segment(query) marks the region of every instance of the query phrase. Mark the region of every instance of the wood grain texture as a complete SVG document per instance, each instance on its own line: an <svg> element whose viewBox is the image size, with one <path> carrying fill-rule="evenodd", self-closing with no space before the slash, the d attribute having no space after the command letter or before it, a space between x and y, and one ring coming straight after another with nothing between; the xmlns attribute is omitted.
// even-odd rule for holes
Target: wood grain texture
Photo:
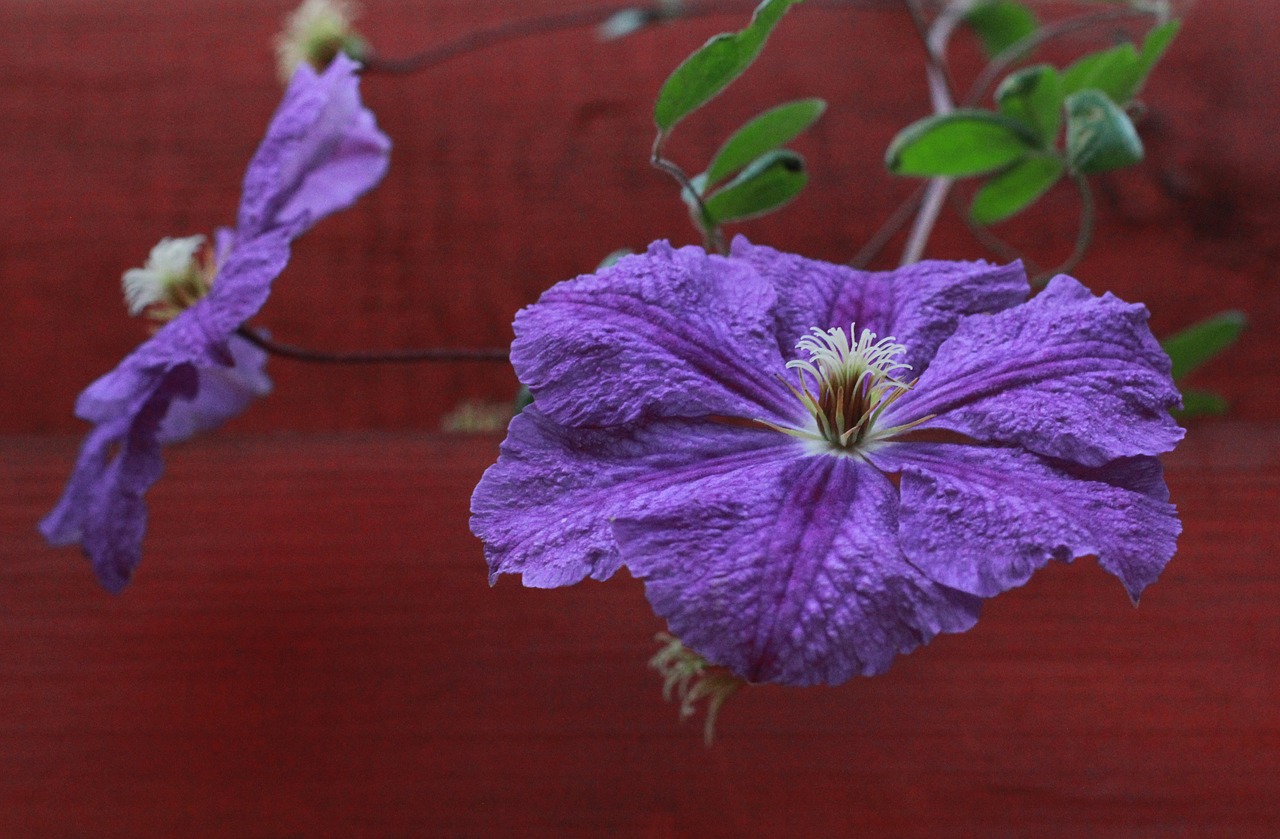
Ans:
<svg viewBox="0 0 1280 839"><path fill-rule="evenodd" d="M395 143L391 173L377 191L351 211L327 220L300 242L259 321L283 340L332 349L445 345L496 346L509 340L511 315L553 282L591 269L606 252L664 237L687 243L693 237L671 184L647 166L652 97L668 71L709 34L739 21L732 17L664 27L614 44L597 44L586 30L486 51L410 79L368 78L365 96ZM202 232L233 219L242 172L279 96L268 44L291 0L43 0L0 0L0 393L0 433L71 432L73 396L144 337L143 327L126 319L117 284L123 269L139 264L159 237ZM1267 0L1217 0L1192 6L1183 34L1149 87L1148 161L1140 171L1109 177L1102 185L1103 233L1079 274L1090 287L1149 302L1157 332L1167 333L1221 308L1243 308L1262 326L1276 321L1280 173L1272 117L1280 108L1280 6ZM895 131L928 109L918 48L904 14L888 9L833 12L799 7L746 80L677 130L670 151L692 169L707 158L731 128L762 106L801 96L823 95L832 105L815 130L798 142L815 175L808 193L784 213L740 227L755 240L826 259L847 260L914 185L884 175L880 155ZM241 431L432 427L462 399L508 399L515 383L508 370L471 365L335 371L282 362L271 365L277 392L235 422ZM402 54L497 20L564 6L556 0L365 0L362 28L383 53ZM1273 329L1259 328L1231 358L1204 373L1236 402L1239 417L1280 419L1272 368L1280 352ZM1067 254L1074 231L1076 206L1067 189L1006 233L1048 264ZM982 255L954 218L946 219L930 252L947 258ZM1072 42L1046 58L1066 59L1089 43ZM960 49L961 75L973 71L973 52Z"/></svg>
<svg viewBox="0 0 1280 839"><path fill-rule="evenodd" d="M121 598L100 592L77 552L44 547L32 528L59 492L75 450L72 438L0 437L0 836L27 837L713 837L827 836L1271 839L1280 833L1280 578L1275 514L1280 485L1280 426L1233 422L1198 426L1166 465L1185 528L1177 557L1135 611L1117 583L1090 560L1049 568L1024 587L990 601L977 628L901 658L887 675L830 689L753 688L729 700L714 749L703 749L696 725L679 726L645 665L660 623L648 610L640 583L627 577L561 590L526 590L509 580L488 588L480 550L465 525L470 490L496 452L496 437L446 438L399 433L216 437L171 451L166 475L151 493L152 520L140 576Z"/></svg>

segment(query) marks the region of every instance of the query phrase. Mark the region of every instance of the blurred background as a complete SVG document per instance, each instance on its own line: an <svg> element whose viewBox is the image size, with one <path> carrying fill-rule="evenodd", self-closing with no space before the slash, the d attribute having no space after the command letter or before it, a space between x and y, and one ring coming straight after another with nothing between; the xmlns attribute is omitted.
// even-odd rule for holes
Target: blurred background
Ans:
<svg viewBox="0 0 1280 839"><path fill-rule="evenodd" d="M137 583L119 599L99 592L77 552L44 547L33 527L56 499L84 427L71 413L76 394L147 336L144 323L127 318L118 280L162 237L207 233L234 220L243 171L280 96L271 41L294 4L260 0L0 0L0 709L0 836L802 836L1273 837L1279 834L1280 580L1273 523L1280 472L1277 345L1280 161L1274 137L1280 105L1280 8L1267 0L1215 0L1190 7L1182 33L1146 88L1145 163L1099 180L1099 236L1075 274L1094 290L1148 303L1157 336L1224 309L1243 309L1253 324L1238 346L1196 376L1233 403L1228 418L1199 421L1169 469L1186 528L1180 554L1137 612L1090 560L1053 569L990 605L979 628L903 658L887 676L824 691L751 690L729 701L714 750L703 749L697 724L678 725L645 664L660 626L630 578L553 592L486 587L480 545L466 532L467 496L501 438L436 433L460 406L506 405L517 385L505 364L331 368L273 359L274 392L214 437L174 449L152 494L152 523ZM389 176L371 195L304 236L256 323L281 341L327 350L505 346L513 314L554 282L591 270L615 248L698 241L670 180L648 166L654 94L672 67L711 34L743 25L748 3L737 14L676 23L603 44L586 28L488 48L414 76L368 75L363 96L394 143ZM922 54L901 4L868 0L845 9L797 7L743 80L676 130L668 154L696 172L733 128L766 106L809 95L827 99L827 115L794 144L811 165L811 185L789 209L730 229L765 245L847 262L917 185L884 172L882 151L898 129L929 112ZM566 7L550 0L365 0L358 27L383 56L403 55L503 20ZM1063 260L1074 243L1079 203L1067 186L998 231L1045 266ZM940 258L993 257L947 212L927 253ZM1063 41L1045 56L1065 60L1106 40L1098 32ZM981 66L977 46L958 37L955 64L966 79ZM901 234L874 266L896 265Z"/></svg>

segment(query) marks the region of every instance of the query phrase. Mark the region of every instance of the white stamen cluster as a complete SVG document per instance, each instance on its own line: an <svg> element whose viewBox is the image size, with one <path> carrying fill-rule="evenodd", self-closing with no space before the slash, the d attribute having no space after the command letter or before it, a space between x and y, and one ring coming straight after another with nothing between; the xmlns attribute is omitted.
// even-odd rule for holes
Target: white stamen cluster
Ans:
<svg viewBox="0 0 1280 839"><path fill-rule="evenodd" d="M196 235L182 238L165 238L152 248L144 267L131 269L124 273L122 279L123 292L130 315L138 315L149 307L159 305L180 310L189 306L208 291L208 281L205 268L196 257L206 241L206 236Z"/></svg>
<svg viewBox="0 0 1280 839"><path fill-rule="evenodd" d="M654 638L664 647L650 659L649 666L663 676L663 698L670 702L674 694L680 701L680 718L682 722L695 714L698 701L706 700L706 717L704 725L704 741L708 747L712 745L716 720L720 709L729 696L745 683L725 668L712 665L698 653L685 647L679 639L665 633L660 633Z"/></svg>
<svg viewBox="0 0 1280 839"><path fill-rule="evenodd" d="M347 0L305 0L302 4L286 18L284 30L276 37L276 46L278 70L282 82L288 83L299 64L307 61L318 70L323 70L339 51L358 52L363 49L363 41L352 29L352 22L359 12L356 4Z"/></svg>
<svg viewBox="0 0 1280 839"><path fill-rule="evenodd" d="M796 359L787 363L787 368L797 371L798 386L786 384L814 418L816 430L800 430L768 425L791 435L823 443L831 448L848 449L901 432L907 428L876 429L881 414L914 384L895 379L894 374L912 369L896 359L907 349L892 337L880 339L870 330L863 330L854 344L849 336L856 333L856 325L851 324L849 332L837 327L825 331L815 327L797 342L796 349L807 353L808 359Z"/></svg>

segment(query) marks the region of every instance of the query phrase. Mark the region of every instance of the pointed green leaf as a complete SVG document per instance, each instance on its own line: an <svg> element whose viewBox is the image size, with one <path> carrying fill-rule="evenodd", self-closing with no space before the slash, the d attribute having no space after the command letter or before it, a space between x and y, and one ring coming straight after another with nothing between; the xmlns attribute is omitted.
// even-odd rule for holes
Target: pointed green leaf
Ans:
<svg viewBox="0 0 1280 839"><path fill-rule="evenodd" d="M655 106L654 119L661 133L666 134L680 120L713 98L750 66L760 52L771 31L788 9L801 0L765 0L756 9L748 26L739 32L714 36L676 68L661 88Z"/></svg>
<svg viewBox="0 0 1280 839"><path fill-rule="evenodd" d="M1054 146L1061 124L1063 99L1059 77L1055 69L1047 64L1023 69L1006 77L996 90L995 98L1002 114L1027 126L1040 140L1043 146L1047 148Z"/></svg>
<svg viewBox="0 0 1280 839"><path fill-rule="evenodd" d="M761 113L739 129L727 140L714 157L705 174L707 184L715 185L766 153L780 147L796 137L816 121L826 109L825 100L814 98L790 102Z"/></svg>
<svg viewBox="0 0 1280 839"><path fill-rule="evenodd" d="M1045 156L1029 157L987 182L976 194L970 209L971 216L977 222L988 225L1007 219L1029 206L1058 182L1066 170L1061 158Z"/></svg>
<svg viewBox="0 0 1280 839"><path fill-rule="evenodd" d="M991 112L978 110L959 110L922 119L902 130L894 139L886 152L886 165L893 174L926 177L962 177L994 171L1018 161L1036 147L1035 138L1019 123Z"/></svg>
<svg viewBox="0 0 1280 839"><path fill-rule="evenodd" d="M1204 415L1220 415L1226 413L1229 409L1229 405L1225 399L1219 395L1211 392L1194 390L1182 391L1183 409L1171 411L1176 418L1181 419Z"/></svg>
<svg viewBox="0 0 1280 839"><path fill-rule="evenodd" d="M1182 23L1177 20L1171 20L1153 29L1146 36L1138 61L1137 76L1129 92L1130 98L1138 95L1154 67L1163 56L1180 29Z"/></svg>
<svg viewBox="0 0 1280 839"><path fill-rule="evenodd" d="M1092 88L1102 90L1117 104L1124 105L1137 95L1155 65L1163 55L1180 28L1180 22L1175 20L1154 28L1147 34L1140 53L1131 42L1086 56L1067 68L1062 75L1062 88L1065 95Z"/></svg>
<svg viewBox="0 0 1280 839"><path fill-rule="evenodd" d="M1162 341L1162 345L1172 362L1172 375L1175 380L1181 379L1235 343L1247 323L1245 313L1235 310L1229 310L1217 314L1177 333Z"/></svg>
<svg viewBox="0 0 1280 839"><path fill-rule="evenodd" d="M1125 43L1118 46L1084 56L1064 70L1061 77L1062 91L1065 97L1087 89L1100 89L1115 101L1122 104L1128 101L1131 88L1138 71L1138 54L1132 43Z"/></svg>
<svg viewBox="0 0 1280 839"><path fill-rule="evenodd" d="M1027 6L1013 0L988 0L978 4L965 15L965 21L979 37L987 54L993 57L1034 33L1038 27L1036 16Z"/></svg>
<svg viewBox="0 0 1280 839"><path fill-rule="evenodd" d="M759 216L777 208L792 200L806 185L809 178L802 157L792 151L783 149L769 152L746 167L729 183L705 200L708 213L715 224Z"/></svg>
<svg viewBox="0 0 1280 839"><path fill-rule="evenodd" d="M1129 117L1101 90L1089 89L1069 96L1066 101L1067 119L1067 154L1071 170L1078 174L1093 174L1125 167L1141 161L1143 157L1143 146Z"/></svg>

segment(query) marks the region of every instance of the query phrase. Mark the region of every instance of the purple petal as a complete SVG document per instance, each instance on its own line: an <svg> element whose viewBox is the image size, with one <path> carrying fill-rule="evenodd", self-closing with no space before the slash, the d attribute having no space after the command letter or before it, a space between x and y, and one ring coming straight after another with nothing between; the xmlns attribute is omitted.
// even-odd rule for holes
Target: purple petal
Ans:
<svg viewBox="0 0 1280 839"><path fill-rule="evenodd" d="M1097 298L1071 277L1059 276L1026 305L994 315L967 317L938 351L933 363L910 393L903 396L882 418L883 425L897 425L935 414L926 427L952 429L982 440L1017 443L1039 453L1094 467L1131 455L1153 455L1171 450L1184 434L1168 414L1181 400L1170 376L1170 361L1149 331L1145 306L1127 304L1109 294Z"/></svg>
<svg viewBox="0 0 1280 839"><path fill-rule="evenodd" d="M484 541L491 583L501 574L520 574L528 587L553 587L572 584L584 578L607 579L621 564L610 526L613 516L642 509L650 498L669 491L683 497L697 481L713 480L748 465L795 454L796 444L788 437L771 431L707 422L666 419L641 428L577 429L558 426L533 405L513 419L497 463L486 471L472 498L471 530Z"/></svg>
<svg viewBox="0 0 1280 839"><path fill-rule="evenodd" d="M93 429L85 440L72 475L60 501L41 523L40 529L53 545L80 542L102 586L117 594L127 585L140 558L147 513L143 495L162 473L158 427L173 398L193 395L196 384L195 368L183 364L153 382L152 391L141 394L132 408Z"/></svg>
<svg viewBox="0 0 1280 839"><path fill-rule="evenodd" d="M288 262L290 232L285 228L274 230L253 239L237 240L225 264L221 266L210 293L181 314L122 360L116 368L91 384L77 399L76 414L86 420L99 423L120 416L131 405L140 404L138 398L156 386L156 379L177 366L191 364L201 368L223 366L230 360L225 349L227 339L244 321L256 314L268 297L271 283Z"/></svg>
<svg viewBox="0 0 1280 839"><path fill-rule="evenodd" d="M865 463L850 457L817 456L756 463L714 483L687 484L684 492L649 500L644 509L619 516L613 529L629 570L645 580L649 602L684 644L751 681L794 684L841 683L856 674L871 675L887 670L894 657L926 643L939 632L961 632L976 623L980 600L937 585L906 562L897 544L897 497L890 482Z"/></svg>
<svg viewBox="0 0 1280 839"><path fill-rule="evenodd" d="M1172 556L1181 527L1154 458L1131 458L1097 469L1049 461L1015 449L944 444L906 443L887 446L870 457L877 466L888 471L901 471L901 543L906 554L917 567L943 585L987 597L1022 584L1051 559L1066 561L1092 553L1103 568L1120 578L1135 603L1144 588L1154 581Z"/></svg>
<svg viewBox="0 0 1280 839"><path fill-rule="evenodd" d="M773 332L774 289L745 264L688 247L677 250L659 241L646 254L627 257L602 272L557 284L516 316L511 358L519 379L531 389L541 410L560 424L580 426L616 425L656 417L724 415L798 422L803 410L778 377L785 372Z"/></svg>
<svg viewBox="0 0 1280 839"><path fill-rule="evenodd" d="M867 328L882 338L892 336L907 349L900 359L911 366L915 376L927 368L939 345L953 333L961 316L1001 311L1024 302L1030 289L1020 262L998 267L984 262L920 262L888 272L867 272L756 246L737 236L733 244L732 258L747 262L777 288L776 327L781 353L788 359L796 357L795 342L814 327L847 329L854 322L859 332Z"/></svg>
<svg viewBox="0 0 1280 839"><path fill-rule="evenodd" d="M198 368L198 390L191 399L178 398L171 403L161 423L158 436L161 443L166 445L188 439L196 434L212 430L245 410L254 399L267 395L271 390L271 381L264 371L268 354L242 338L234 336L226 343L234 363L231 367L218 365Z"/></svg>
<svg viewBox="0 0 1280 839"><path fill-rule="evenodd" d="M298 234L327 215L348 206L380 181L387 169L391 141L377 128L373 115L359 100L357 64L340 53L320 76L307 63L300 64L246 173L237 227L238 234L251 237L273 227L305 219Z"/></svg>

